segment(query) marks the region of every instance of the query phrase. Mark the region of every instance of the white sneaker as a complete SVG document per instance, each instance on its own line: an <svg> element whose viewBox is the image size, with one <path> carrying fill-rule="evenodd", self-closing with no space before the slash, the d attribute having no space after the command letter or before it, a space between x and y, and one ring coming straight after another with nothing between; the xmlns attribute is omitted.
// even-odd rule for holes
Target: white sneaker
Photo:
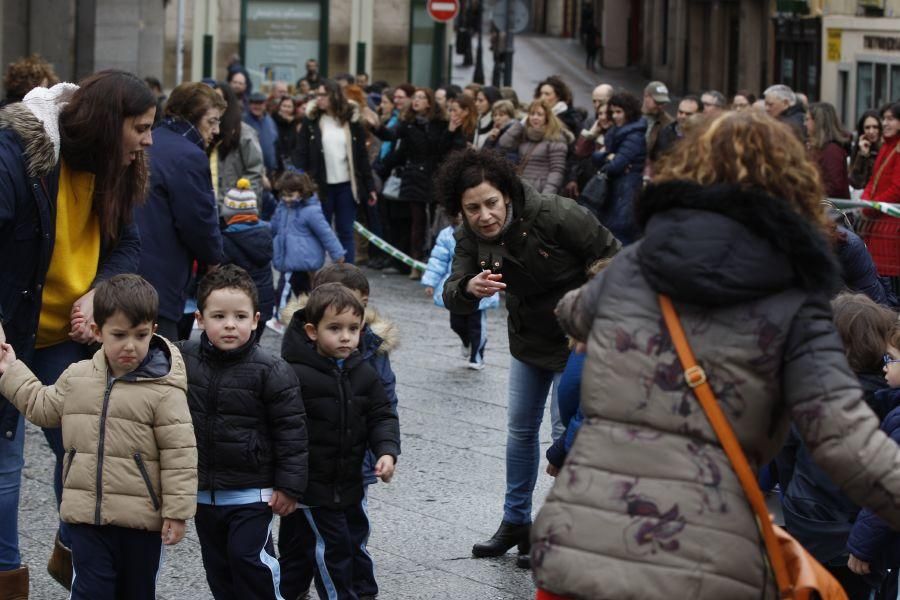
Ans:
<svg viewBox="0 0 900 600"><path fill-rule="evenodd" d="M485 368L485 364L482 360L481 362L468 362L466 367L472 370L477 370L479 371L484 369Z"/></svg>
<svg viewBox="0 0 900 600"><path fill-rule="evenodd" d="M283 336L286 326L277 319L273 318L266 322L266 327L271 330Z"/></svg>

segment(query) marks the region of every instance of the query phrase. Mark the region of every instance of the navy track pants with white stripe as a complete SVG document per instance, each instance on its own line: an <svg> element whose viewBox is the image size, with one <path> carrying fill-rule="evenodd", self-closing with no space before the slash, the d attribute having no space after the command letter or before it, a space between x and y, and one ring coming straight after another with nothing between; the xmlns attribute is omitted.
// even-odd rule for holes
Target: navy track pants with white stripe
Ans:
<svg viewBox="0 0 900 600"><path fill-rule="evenodd" d="M282 574L282 591L286 599L290 600L311 587L316 569L314 555L311 559L302 546L302 541L297 541L298 536L312 534L303 512L299 510L288 517L281 519L278 548L281 556ZM344 512L353 550L353 589L357 596L377 596L379 591L374 572L374 562L367 548L371 527L368 512L368 485L364 485L364 496L358 506L346 508Z"/></svg>
<svg viewBox="0 0 900 600"><path fill-rule="evenodd" d="M162 560L162 543L160 532L133 529L109 525L99 526L80 524L69 525L73 564L73 577L70 600L154 600L156 596L156 583Z"/></svg>
<svg viewBox="0 0 900 600"><path fill-rule="evenodd" d="M195 523L201 546L201 552L209 586L215 600L283 600L280 590L280 567L275 555L272 536L273 512L266 502L258 502L244 505L215 505L198 504Z"/></svg>
<svg viewBox="0 0 900 600"><path fill-rule="evenodd" d="M314 572L316 589L321 600L357 600L358 596L354 588L354 556L356 552L351 526L356 512L361 510L360 504L344 509L317 507L299 509L289 517L283 520L279 543L282 570L285 574L284 590L288 596L302 592L304 587L309 581L309 574ZM285 538L287 522L290 533Z"/></svg>

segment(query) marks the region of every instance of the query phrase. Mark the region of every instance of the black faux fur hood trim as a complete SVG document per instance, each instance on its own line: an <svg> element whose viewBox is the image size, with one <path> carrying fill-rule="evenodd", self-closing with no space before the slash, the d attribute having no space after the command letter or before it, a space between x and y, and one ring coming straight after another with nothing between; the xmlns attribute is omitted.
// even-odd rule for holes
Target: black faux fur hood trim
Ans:
<svg viewBox="0 0 900 600"><path fill-rule="evenodd" d="M778 251L786 256L793 268L797 285L802 289L833 294L842 288L841 270L834 253L824 234L790 207L786 201L771 196L762 191L731 184L717 184L704 187L692 182L678 181L650 185L641 194L635 207L638 226L643 231L654 216L672 209L692 209L717 213L738 222L759 237L765 239Z"/></svg>

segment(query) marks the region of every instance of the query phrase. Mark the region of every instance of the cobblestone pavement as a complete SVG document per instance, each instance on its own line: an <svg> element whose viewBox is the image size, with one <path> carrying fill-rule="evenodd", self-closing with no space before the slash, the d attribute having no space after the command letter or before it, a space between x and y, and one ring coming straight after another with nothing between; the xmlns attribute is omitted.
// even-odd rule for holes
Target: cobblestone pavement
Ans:
<svg viewBox="0 0 900 600"><path fill-rule="evenodd" d="M514 551L503 558L475 560L469 552L473 543L489 537L499 524L504 490L505 412L509 358L504 309L489 311L489 337L486 368L480 372L467 369L459 351L459 341L449 328L448 314L424 296L421 285L402 276L367 271L372 289L370 304L401 327L401 345L391 356L397 377L403 447L396 478L388 485L378 483L370 489L370 507L373 529L369 547L375 560L383 600L493 599L504 600L533 598L534 590L529 571L516 569ZM56 512L53 494L51 454L39 429L29 425L26 441L26 458L19 523L24 562L31 566L32 598L42 600L65 599L67 593L48 577L45 567L56 529ZM159 581L159 599L211 600L201 562L198 539L191 523L186 540L167 552ZM550 478L541 473L535 495L536 510L549 488ZM262 345L277 352L282 338L267 330ZM549 441L549 413L542 429L543 448Z"/></svg>

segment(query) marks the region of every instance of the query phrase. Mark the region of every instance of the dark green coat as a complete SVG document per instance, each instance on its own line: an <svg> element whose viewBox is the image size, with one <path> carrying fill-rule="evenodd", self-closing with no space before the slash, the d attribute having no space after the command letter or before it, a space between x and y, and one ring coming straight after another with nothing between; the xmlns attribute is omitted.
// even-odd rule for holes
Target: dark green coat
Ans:
<svg viewBox="0 0 900 600"><path fill-rule="evenodd" d="M557 303L565 293L584 284L586 280L586 269L596 260L614 255L620 248L619 242L588 211L569 199L550 194L543 195L524 184L524 192L511 200L514 222L498 240L487 241L477 237L465 222L455 233L457 243L451 275L445 285L443 296L446 307L454 313L467 314L477 309L479 302L465 291L468 281L484 269L490 269L503 275L507 296L509 343L513 357L532 366L559 372L564 369L569 352L566 339L553 312Z"/></svg>

